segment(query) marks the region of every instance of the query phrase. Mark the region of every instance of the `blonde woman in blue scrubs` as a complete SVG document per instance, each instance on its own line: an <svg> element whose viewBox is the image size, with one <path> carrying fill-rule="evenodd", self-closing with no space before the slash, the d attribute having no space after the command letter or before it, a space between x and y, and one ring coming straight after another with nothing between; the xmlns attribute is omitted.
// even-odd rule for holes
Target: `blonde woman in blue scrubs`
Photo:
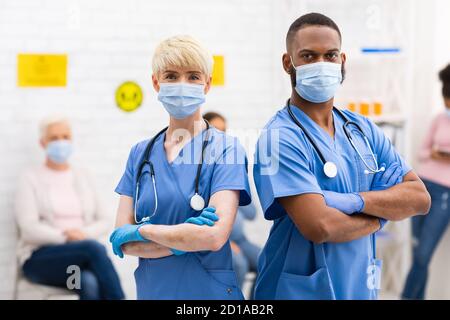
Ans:
<svg viewBox="0 0 450 320"><path fill-rule="evenodd" d="M110 237L114 253L121 257L125 254L139 257L139 265L135 273L138 299L243 299L233 270L229 239L238 206L250 204L250 196L245 152L237 140L215 129L202 119L201 107L211 86L212 57L197 41L188 36L175 36L161 42L154 53L152 65L153 69L152 81L159 100L169 115L169 125L152 138L138 143L132 147L124 173L115 191L120 195L117 217L117 228Z"/></svg>

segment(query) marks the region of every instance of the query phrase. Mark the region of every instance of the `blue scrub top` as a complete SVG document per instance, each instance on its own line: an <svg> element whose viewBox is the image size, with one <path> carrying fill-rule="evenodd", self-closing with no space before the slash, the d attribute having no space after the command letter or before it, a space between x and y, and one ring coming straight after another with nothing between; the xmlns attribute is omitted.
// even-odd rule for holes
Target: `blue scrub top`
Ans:
<svg viewBox="0 0 450 320"><path fill-rule="evenodd" d="M218 252L206 251L190 253L180 256L171 256L158 259L139 259L139 265L135 272L138 299L243 299L242 294L237 284L235 274L233 270L230 245L228 241ZM190 199L194 194L197 168L201 153L205 130L184 146L177 158L172 162L168 163L164 147L165 134L159 136L154 145L150 158L154 166L158 198L158 208L156 214L150 219L152 224L172 225L184 223L188 218L201 214L190 207ZM246 205L251 202L247 171L247 159L244 150L236 138L231 137L211 127L207 146L205 150L199 185L199 192L207 204L213 194L222 190L240 190L240 205ZM140 179L140 190L138 200L135 194L138 166L141 162L149 140L145 140L132 147L123 176L115 190L118 194L132 197L137 203L137 211L138 221L154 211L155 200L148 165L144 169Z"/></svg>
<svg viewBox="0 0 450 320"><path fill-rule="evenodd" d="M333 110L335 132L334 139L302 111L293 105L292 111L308 132L327 161L332 161L338 166L338 175L334 179L327 178L323 172L323 163L305 135L290 117L286 107L279 111L267 124L258 142L255 154L254 180L266 219L274 221L268 240L259 258L259 270L255 295L257 299L376 299L378 294L377 286L370 285L378 282L381 271L381 261L375 258L375 235L371 235L346 243L335 243L315 244L305 238L295 225L277 199L282 197L305 194L323 194L321 190L329 190L341 193L360 192L370 191L373 175L364 173L365 166L345 135L343 128L344 120ZM411 169L396 151L390 141L376 125L368 119L349 111L343 111L348 120L358 123L368 139L379 164L384 163L388 166L395 161L401 164L405 176ZM372 166L376 165L359 131L350 126L353 139L366 162Z"/></svg>

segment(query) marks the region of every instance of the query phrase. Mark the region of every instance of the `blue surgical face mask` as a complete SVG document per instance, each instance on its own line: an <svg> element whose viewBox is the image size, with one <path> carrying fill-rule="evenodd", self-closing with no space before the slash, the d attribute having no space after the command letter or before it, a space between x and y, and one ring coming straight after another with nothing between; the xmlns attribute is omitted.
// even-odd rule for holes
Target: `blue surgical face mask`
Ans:
<svg viewBox="0 0 450 320"><path fill-rule="evenodd" d="M170 115L177 119L183 119L191 115L198 110L198 109L205 101L204 85L181 83L160 83L160 90L158 94L158 100L162 102L163 106Z"/></svg>
<svg viewBox="0 0 450 320"><path fill-rule="evenodd" d="M450 117L450 108L447 108L446 111L447 116Z"/></svg>
<svg viewBox="0 0 450 320"><path fill-rule="evenodd" d="M73 150L72 143L68 140L58 140L48 143L48 144L46 148L46 152L49 159L54 162L58 164L62 164L67 162L67 161L71 155Z"/></svg>
<svg viewBox="0 0 450 320"><path fill-rule="evenodd" d="M304 99L313 103L323 103L332 99L335 95L342 82L342 65L337 63L323 62L308 64L297 67L294 65L291 56L291 62L296 71L296 82L295 91Z"/></svg>

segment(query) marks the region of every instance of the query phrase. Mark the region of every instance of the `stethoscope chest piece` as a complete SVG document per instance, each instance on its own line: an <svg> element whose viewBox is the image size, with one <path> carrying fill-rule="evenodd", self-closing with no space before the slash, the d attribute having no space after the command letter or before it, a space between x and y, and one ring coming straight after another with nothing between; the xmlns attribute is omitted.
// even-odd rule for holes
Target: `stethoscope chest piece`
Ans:
<svg viewBox="0 0 450 320"><path fill-rule="evenodd" d="M139 170L137 176L136 188L134 206L134 218L137 225L142 223L149 222L152 217L156 214L158 207L158 200L157 187L155 179L155 173L153 165L150 159L150 155L154 144L158 137L165 133L168 128L168 126L154 136L147 145L144 155L143 161L139 165ZM139 222L137 219L137 200L139 197L139 182L141 177L143 173L143 169L145 165L150 166L150 174L151 176L154 194L154 199L155 203L153 211L151 215L143 218ZM206 125L206 132L203 141L202 146L201 157L197 167L197 171L195 181L195 193L190 200L190 204L191 208L197 211L203 210L205 206L205 200L199 194L199 190L200 178L204 155L205 149L207 145L209 138L209 131L210 125L205 119Z"/></svg>
<svg viewBox="0 0 450 320"><path fill-rule="evenodd" d="M204 198L197 193L193 195L190 200L190 204L191 208L195 210L195 211L199 211L203 210L205 206L205 202Z"/></svg>
<svg viewBox="0 0 450 320"><path fill-rule="evenodd" d="M335 163L330 161L328 161L324 164L323 168L324 174L329 178L335 178L337 175L337 167Z"/></svg>
<svg viewBox="0 0 450 320"><path fill-rule="evenodd" d="M343 129L347 138L366 168L364 171L365 174L374 174L385 171L385 167L379 168L378 163L371 147L369 141L367 137L364 133L361 127L356 123L351 121L345 116L343 112L336 108L334 109L341 117L344 121ZM329 178L336 178L338 171L336 164L330 161L327 161L310 135L299 121L291 110L290 99L286 103L289 114L291 118L295 123L303 132L317 153L321 160L324 165L323 170L324 174ZM356 128L364 139L366 145L372 156L372 158L375 164L375 167L371 167L366 161L354 143L350 133L347 128L351 125L355 126Z"/></svg>

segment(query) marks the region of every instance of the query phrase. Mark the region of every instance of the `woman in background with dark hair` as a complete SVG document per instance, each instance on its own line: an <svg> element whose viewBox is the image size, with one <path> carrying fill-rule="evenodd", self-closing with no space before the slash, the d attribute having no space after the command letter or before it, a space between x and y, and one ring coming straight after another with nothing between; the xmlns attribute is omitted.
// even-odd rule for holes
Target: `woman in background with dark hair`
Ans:
<svg viewBox="0 0 450 320"><path fill-rule="evenodd" d="M450 219L450 110L450 65L440 72L439 77L443 84L443 94L446 110L437 116L433 121L420 152L419 157L421 165L419 174L426 186L432 198L432 205L429 214L425 216L419 216L413 217L412 223L413 241L413 264L407 279L403 294L403 299L424 299L428 275L428 267L434 252L439 242L446 230Z"/></svg>

